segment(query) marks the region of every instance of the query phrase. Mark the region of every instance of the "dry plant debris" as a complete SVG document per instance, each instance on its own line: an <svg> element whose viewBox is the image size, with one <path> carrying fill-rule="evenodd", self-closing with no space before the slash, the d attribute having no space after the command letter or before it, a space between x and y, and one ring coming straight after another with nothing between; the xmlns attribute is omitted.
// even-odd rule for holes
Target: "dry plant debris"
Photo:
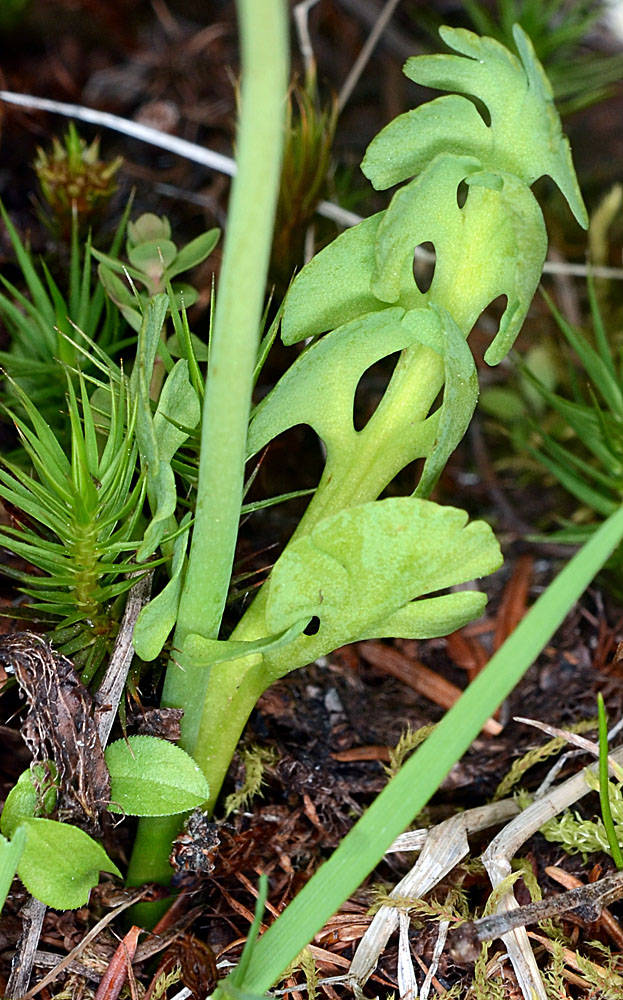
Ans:
<svg viewBox="0 0 623 1000"><path fill-rule="evenodd" d="M78 677L70 660L55 651L43 637L31 632L22 632L0 638L0 661L7 672L14 673L28 704L28 714L20 731L36 762L54 761L61 786L61 814L93 834L101 832L99 815L110 799L110 780L102 746L94 719L94 700Z"/></svg>

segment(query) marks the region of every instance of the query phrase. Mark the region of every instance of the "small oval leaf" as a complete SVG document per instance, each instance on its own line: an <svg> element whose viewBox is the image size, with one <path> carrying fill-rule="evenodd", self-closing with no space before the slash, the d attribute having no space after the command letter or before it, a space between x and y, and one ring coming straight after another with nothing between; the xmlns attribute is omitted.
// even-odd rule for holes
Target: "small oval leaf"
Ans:
<svg viewBox="0 0 623 1000"><path fill-rule="evenodd" d="M48 770L44 765L37 765L32 769L22 772L13 788L8 793L0 818L0 831L7 837L11 838L24 819L31 818L38 812L50 812L55 808L57 793Z"/></svg>
<svg viewBox="0 0 623 1000"><path fill-rule="evenodd" d="M25 819L18 830L26 828L26 841L18 866L18 873L27 890L40 901L56 909L75 909L87 903L90 890L99 880L99 871L106 871L121 877L121 873L100 845L82 830L77 827L42 818Z"/></svg>
<svg viewBox="0 0 623 1000"><path fill-rule="evenodd" d="M216 229L211 229L201 234L181 249L167 270L167 277L172 278L177 275L196 266L208 257L218 242L220 231Z"/></svg>
<svg viewBox="0 0 623 1000"><path fill-rule="evenodd" d="M202 804L209 797L209 786L200 768L184 750L166 741L152 737L139 735L116 741L109 746L105 754L111 780L111 801L109 807L110 811L142 816L170 815L190 810Z"/></svg>
<svg viewBox="0 0 623 1000"><path fill-rule="evenodd" d="M150 275L161 273L173 262L177 253L177 247L171 240L159 239L142 243L128 250L128 258L134 267Z"/></svg>

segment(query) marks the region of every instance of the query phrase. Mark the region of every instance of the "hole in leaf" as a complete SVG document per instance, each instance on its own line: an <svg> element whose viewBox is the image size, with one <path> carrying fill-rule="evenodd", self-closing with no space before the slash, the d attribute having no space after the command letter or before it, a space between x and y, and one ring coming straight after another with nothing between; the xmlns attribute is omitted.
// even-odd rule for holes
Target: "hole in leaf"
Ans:
<svg viewBox="0 0 623 1000"><path fill-rule="evenodd" d="M467 200L469 190L469 186L465 180L462 180L458 185L456 197L457 197L457 204L460 209L463 208Z"/></svg>
<svg viewBox="0 0 623 1000"><path fill-rule="evenodd" d="M247 464L245 480L248 486L244 498L245 509L241 521L234 574L237 578L233 584L228 599L231 604L241 599L246 603L249 594L253 594L269 571L296 528L310 500L310 492L271 504L271 500L288 494L315 489L323 471L324 459L319 439L313 430L305 425L297 425L274 438L260 454L252 457ZM306 457L304 462L295 461L302 454Z"/></svg>
<svg viewBox="0 0 623 1000"><path fill-rule="evenodd" d="M320 628L320 618L317 616L313 616L308 624L304 630L303 629L303 634L307 636L312 636L317 634Z"/></svg>
<svg viewBox="0 0 623 1000"><path fill-rule="evenodd" d="M414 252L413 273L415 282L420 292L424 294L429 291L431 285L433 280L435 268L435 248L433 243L429 241L424 241L415 248Z"/></svg>
<svg viewBox="0 0 623 1000"><path fill-rule="evenodd" d="M376 410L384 394L401 353L396 352L381 359L364 371L356 388L353 405L353 423L356 431L361 431L366 425Z"/></svg>
<svg viewBox="0 0 623 1000"><path fill-rule="evenodd" d="M424 458L420 458L409 463L393 478L383 491L381 495L382 499L399 496L408 496L413 493L419 481L424 462Z"/></svg>
<svg viewBox="0 0 623 1000"><path fill-rule="evenodd" d="M491 127L491 115L488 106L479 98L473 95L465 95L474 105L478 113L487 127Z"/></svg>
<svg viewBox="0 0 623 1000"><path fill-rule="evenodd" d="M508 304L508 299L507 295L503 294L496 297L487 307L485 311L481 316L478 325L485 333L485 342L483 353L493 341L499 330L500 323Z"/></svg>
<svg viewBox="0 0 623 1000"><path fill-rule="evenodd" d="M502 294L489 303L474 325L468 336L468 342L477 366L483 361L484 355L492 343L499 330L500 320L506 309L508 300L506 295Z"/></svg>
<svg viewBox="0 0 623 1000"><path fill-rule="evenodd" d="M254 500L258 500L299 489L315 488L322 473L324 459L318 436L308 425L296 425L280 434L271 440L266 450L261 452L262 458L260 465L251 487L245 496L245 503ZM256 468L260 456L256 455L247 464L247 479ZM306 456L305 463L300 463L296 458L302 454ZM305 506L309 500L305 499Z"/></svg>

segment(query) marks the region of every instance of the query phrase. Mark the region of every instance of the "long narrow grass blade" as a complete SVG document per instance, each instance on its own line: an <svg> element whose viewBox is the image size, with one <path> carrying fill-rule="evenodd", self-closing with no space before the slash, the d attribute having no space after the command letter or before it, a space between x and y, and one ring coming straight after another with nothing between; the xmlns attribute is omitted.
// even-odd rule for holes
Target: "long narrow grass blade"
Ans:
<svg viewBox="0 0 623 1000"><path fill-rule="evenodd" d="M236 987L248 993L262 994L273 985L282 972L381 859L392 841L408 826L479 732L483 724L510 692L536 658L623 537L623 510L621 506L600 528L559 574L486 667L471 684L454 707L448 711L433 733L400 770L327 861L259 941L253 951L243 981L234 980Z"/></svg>
<svg viewBox="0 0 623 1000"><path fill-rule="evenodd" d="M561 331L580 359L587 373L607 404L614 414L623 419L623 396L615 375L611 372L610 367L590 345L584 336L576 331L565 319L545 292L543 292L549 307Z"/></svg>
<svg viewBox="0 0 623 1000"><path fill-rule="evenodd" d="M608 516L613 513L617 505L615 501L608 498L600 491L593 488L570 470L566 460L568 456L564 457L563 461L558 461L543 452L532 451L534 455L542 465L547 468L564 488L582 503L604 516Z"/></svg>
<svg viewBox="0 0 623 1000"><path fill-rule="evenodd" d="M36 308L44 316L54 323L54 311L44 286L36 272L30 254L22 242L3 205L0 201L0 212L8 233L21 272L26 282Z"/></svg>
<svg viewBox="0 0 623 1000"><path fill-rule="evenodd" d="M623 869L623 855L617 838L610 805L608 746L608 728L603 696L600 691L598 695L599 743L599 792L603 823L605 828L612 857L618 870Z"/></svg>
<svg viewBox="0 0 623 1000"><path fill-rule="evenodd" d="M596 295L594 279L590 273L587 277L587 287L596 343L599 354L614 380L618 382L617 375L613 359L613 345L611 345L608 338Z"/></svg>

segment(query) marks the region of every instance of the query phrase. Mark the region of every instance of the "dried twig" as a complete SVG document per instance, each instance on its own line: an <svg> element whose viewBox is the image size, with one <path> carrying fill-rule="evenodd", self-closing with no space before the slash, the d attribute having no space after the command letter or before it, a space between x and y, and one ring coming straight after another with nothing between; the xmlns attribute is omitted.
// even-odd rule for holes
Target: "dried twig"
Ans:
<svg viewBox="0 0 623 1000"><path fill-rule="evenodd" d="M112 922L119 914L135 904L150 892L150 887L146 886L136 890L128 892L128 898L99 920L74 948L70 953L62 958L58 963L39 983L23 996L23 1000L30 1000L57 978L60 973L69 967L77 958L88 944L98 936L102 929Z"/></svg>
<svg viewBox="0 0 623 1000"><path fill-rule="evenodd" d="M390 893L390 897L397 898L411 897L420 898L434 886L466 856L469 850L467 834L504 822L517 813L519 808L513 800L503 800L496 803L459 813L425 833L426 837L421 854L416 864ZM363 986L371 974L390 937L398 926L400 909L390 905L384 905L377 912L357 948L350 968L350 981L356 988ZM417 849L423 831L416 831L410 834L404 834L392 845L392 849ZM409 837L414 838L409 845Z"/></svg>
<svg viewBox="0 0 623 1000"><path fill-rule="evenodd" d="M95 721L102 749L106 746L124 688L134 652L132 645L132 637L135 624L141 610L149 600L153 576L152 572L141 576L129 591L122 620L109 664L97 694L98 707L95 712Z"/></svg>
<svg viewBox="0 0 623 1000"><path fill-rule="evenodd" d="M485 941L502 936L514 928L521 927L564 913L582 908L583 912L578 912L578 916L590 923L597 920L603 908L623 896L623 872L616 872L595 882L575 888L543 900L526 905L514 910L485 917L473 922L472 926L479 941Z"/></svg>
<svg viewBox="0 0 623 1000"><path fill-rule="evenodd" d="M424 980L420 993L420 1000L428 1000L429 993L437 970L440 958L444 948L450 924L448 920L441 920L439 924L437 941L436 941L430 966Z"/></svg>
<svg viewBox="0 0 623 1000"><path fill-rule="evenodd" d="M97 983L100 979L101 973L95 969L77 961L71 961L66 967L66 971L77 975L89 981ZM35 953L34 958L34 966L44 968L56 968L59 962L59 954L38 949ZM10 951L6 956L11 957Z"/></svg>
<svg viewBox="0 0 623 1000"><path fill-rule="evenodd" d="M591 791L585 776L586 768L577 774L552 790L545 796L535 801L507 825L493 840L482 856L482 860L489 875L493 888L497 887L511 872L511 861L523 844L549 820ZM546 1000L545 988L524 927L521 926L501 936L512 963L522 992L526 1000ZM518 905L512 892L507 892L499 901L497 913L505 913L518 909ZM618 748L612 755L616 763L623 763L623 748Z"/></svg>
<svg viewBox="0 0 623 1000"><path fill-rule="evenodd" d="M12 964L10 976L5 991L6 1000L23 997L29 986L37 948L46 911L45 904L31 896L22 909L21 913L23 924L23 929Z"/></svg>
<svg viewBox="0 0 623 1000"><path fill-rule="evenodd" d="M575 746L580 750L589 753L598 759L600 755L599 744L580 735L548 724L541 721L517 716L514 721L536 728L555 738L560 738L565 740ZM623 781L623 770L616 760L609 755L608 760L610 768L618 781Z"/></svg>
<svg viewBox="0 0 623 1000"><path fill-rule="evenodd" d="M92 699L77 677L70 661L53 650L42 637L29 633L18 633L3 640L3 658L10 664L28 698L30 711L22 733L36 761L46 747L45 757L52 756L57 766L61 780L71 778L63 782L62 807L76 814L94 830L98 827L97 813L109 799L109 781L103 753L117 710L133 654L132 633L139 612L149 598L152 574L146 574L129 591L124 615L110 663L99 691L100 707L95 712L95 722L91 716ZM46 908L42 902L32 897L22 910L24 928L17 948L5 994L7 998L22 997L28 989ZM58 965L45 981L59 972Z"/></svg>
<svg viewBox="0 0 623 1000"><path fill-rule="evenodd" d="M341 112L347 103L380 38L400 1L398 0L388 0L379 12L376 21L357 58L353 64L340 90L337 101L337 109Z"/></svg>
<svg viewBox="0 0 623 1000"><path fill-rule="evenodd" d="M293 13L294 21L297 32L299 48L304 62L306 74L309 76L313 73L315 64L315 59L310 35L308 22L310 9L318 4L319 0L302 0L293 7Z"/></svg>
<svg viewBox="0 0 623 1000"><path fill-rule="evenodd" d="M601 930L610 937L619 952L623 950L623 930L619 922L607 907L603 907L597 922ZM575 876L563 869L553 866L547 866L544 872L553 880L567 889L572 889L580 887L585 884Z"/></svg>
<svg viewBox="0 0 623 1000"><path fill-rule="evenodd" d="M409 936L410 919L408 913L402 910L399 913L399 934L397 976L400 1000L415 1000L418 995L417 983L410 949Z"/></svg>

